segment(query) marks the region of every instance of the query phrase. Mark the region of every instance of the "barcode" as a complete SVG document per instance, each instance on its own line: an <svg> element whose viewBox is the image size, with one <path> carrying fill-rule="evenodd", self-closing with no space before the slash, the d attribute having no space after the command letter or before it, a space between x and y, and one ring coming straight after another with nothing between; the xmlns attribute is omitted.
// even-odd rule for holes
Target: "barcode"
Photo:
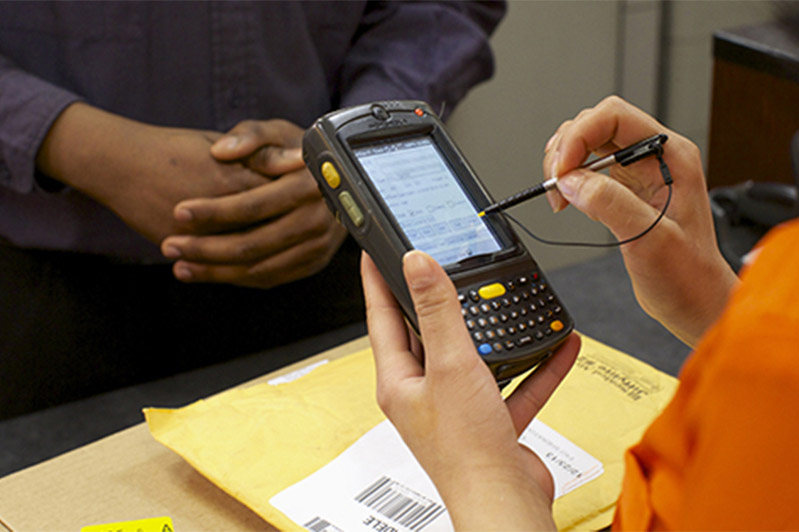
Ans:
<svg viewBox="0 0 799 532"><path fill-rule="evenodd" d="M315 517L303 526L307 529L313 532L343 532L342 530L329 522L319 517Z"/></svg>
<svg viewBox="0 0 799 532"><path fill-rule="evenodd" d="M384 516L411 530L418 532L438 518L447 509L443 506L393 480L388 477L383 476L356 496L355 500L378 512Z"/></svg>

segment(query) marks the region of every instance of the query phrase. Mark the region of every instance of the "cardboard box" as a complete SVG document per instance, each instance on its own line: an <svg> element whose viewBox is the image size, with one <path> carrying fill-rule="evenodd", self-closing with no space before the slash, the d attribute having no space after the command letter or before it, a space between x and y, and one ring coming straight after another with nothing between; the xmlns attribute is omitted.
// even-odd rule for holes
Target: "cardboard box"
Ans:
<svg viewBox="0 0 799 532"><path fill-rule="evenodd" d="M174 453L155 441L151 436L146 425L142 423L50 460L0 479L0 530L17 531L78 531L84 526L167 516L171 518L176 532L235 530L276 530L272 526L206 479ZM245 384L254 384L293 371L322 359L335 359L368 347L368 339L364 337L319 354Z"/></svg>

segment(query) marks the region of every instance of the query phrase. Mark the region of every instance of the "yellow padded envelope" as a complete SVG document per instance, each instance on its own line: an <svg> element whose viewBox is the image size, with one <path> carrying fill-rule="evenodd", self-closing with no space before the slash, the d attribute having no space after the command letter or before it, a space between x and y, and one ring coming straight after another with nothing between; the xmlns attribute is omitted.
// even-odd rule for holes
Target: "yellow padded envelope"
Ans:
<svg viewBox="0 0 799 532"><path fill-rule="evenodd" d="M384 418L376 403L374 368L370 350L366 349L323 365L297 380L277 385L259 384L244 388L237 388L179 409L145 409L145 415L151 432L156 439L180 455L207 478L279 529L296 531L301 528L268 503L273 496L324 466ZM575 366L538 418L602 462L605 468L602 475L558 499L554 503L556 524L560 530L597 529L609 525L621 485L624 450L639 440L644 430L664 407L675 391L677 383L675 379L623 353L583 336L583 346Z"/></svg>

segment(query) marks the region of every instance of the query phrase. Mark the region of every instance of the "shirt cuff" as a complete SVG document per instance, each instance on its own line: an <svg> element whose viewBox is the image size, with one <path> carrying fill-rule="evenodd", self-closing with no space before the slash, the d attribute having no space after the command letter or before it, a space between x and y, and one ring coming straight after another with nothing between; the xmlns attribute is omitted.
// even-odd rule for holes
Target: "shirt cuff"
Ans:
<svg viewBox="0 0 799 532"><path fill-rule="evenodd" d="M28 193L38 186L36 178L35 159L42 142L57 118L64 109L81 98L72 92L62 89L17 68L0 68L0 185L20 193Z"/></svg>

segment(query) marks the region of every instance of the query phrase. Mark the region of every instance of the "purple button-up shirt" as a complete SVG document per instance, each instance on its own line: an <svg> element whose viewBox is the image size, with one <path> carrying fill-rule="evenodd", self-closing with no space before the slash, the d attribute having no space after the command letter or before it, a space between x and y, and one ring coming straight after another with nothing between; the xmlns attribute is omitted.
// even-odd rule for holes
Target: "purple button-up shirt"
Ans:
<svg viewBox="0 0 799 532"><path fill-rule="evenodd" d="M60 112L71 103L80 100L117 114L156 125L225 130L245 119L285 118L304 127L330 109L381 99L398 98L421 99L450 110L474 84L491 76L493 64L487 38L504 14L505 4L496 2L123 2L0 2L0 236L20 247L71 250L145 260L160 260L157 247L135 233L106 208L73 189L46 186L47 180L35 172L35 156L43 139Z"/></svg>

